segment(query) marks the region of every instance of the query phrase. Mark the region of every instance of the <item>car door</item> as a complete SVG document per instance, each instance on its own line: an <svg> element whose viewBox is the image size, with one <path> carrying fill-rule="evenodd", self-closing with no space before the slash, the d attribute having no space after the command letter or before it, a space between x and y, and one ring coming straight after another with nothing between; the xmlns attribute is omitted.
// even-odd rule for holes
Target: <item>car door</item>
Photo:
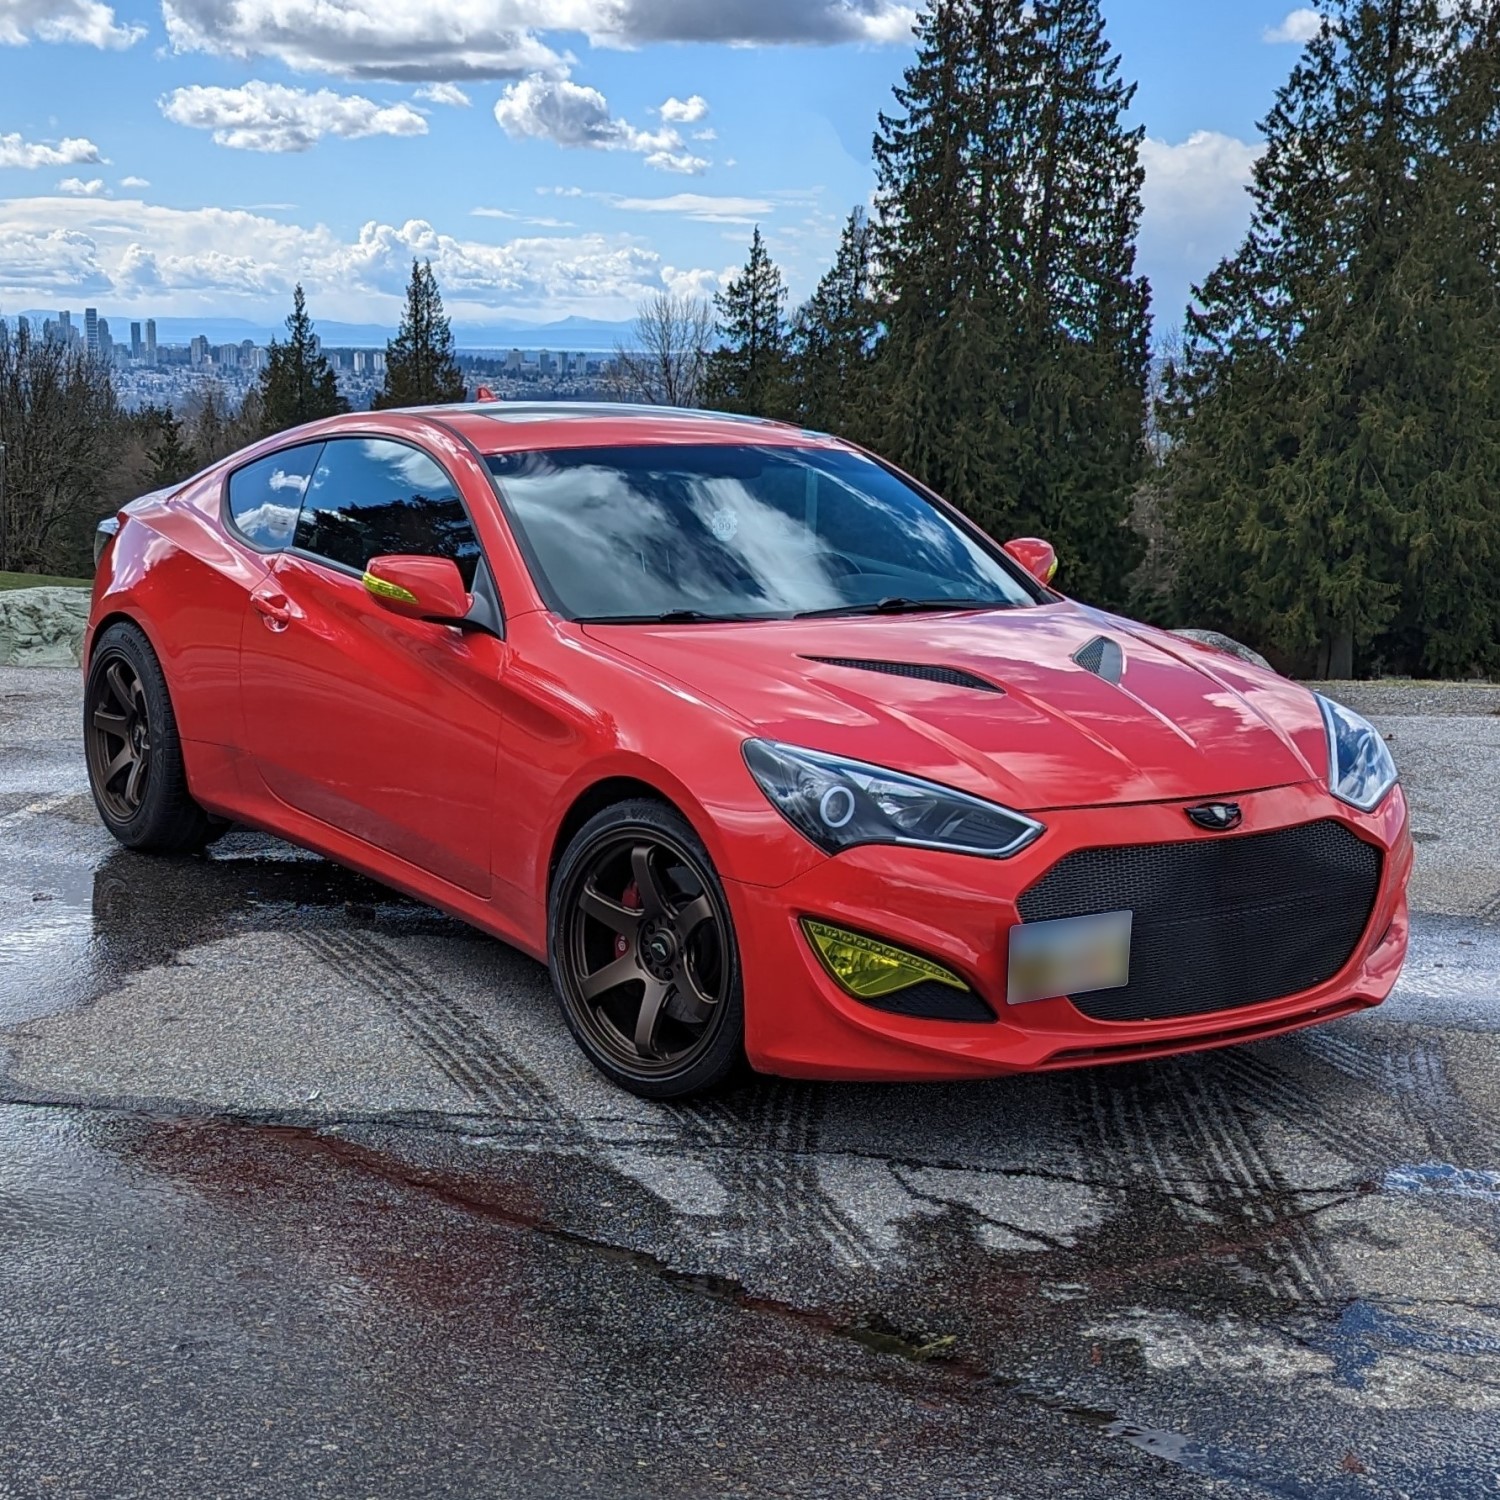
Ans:
<svg viewBox="0 0 1500 1500"><path fill-rule="evenodd" d="M265 789L287 806L467 891L486 897L490 891L491 829L500 714L497 701L505 647L492 633L402 617L384 608L361 583L365 565L373 555L400 553L451 557L471 588L483 554L457 485L432 455L409 443L374 437L329 438L305 486L291 547L274 559L268 581L253 593L242 631L241 682L247 745Z"/></svg>

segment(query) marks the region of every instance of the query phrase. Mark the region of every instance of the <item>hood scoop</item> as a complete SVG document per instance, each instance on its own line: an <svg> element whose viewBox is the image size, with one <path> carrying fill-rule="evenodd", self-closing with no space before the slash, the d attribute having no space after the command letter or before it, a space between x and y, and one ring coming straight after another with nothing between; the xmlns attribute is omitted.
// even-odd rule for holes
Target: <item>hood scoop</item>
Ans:
<svg viewBox="0 0 1500 1500"><path fill-rule="evenodd" d="M944 665L871 659L847 658L805 655L804 660L854 670L863 670L940 683L950 686L1003 695L1005 689L968 671Z"/></svg>
<svg viewBox="0 0 1500 1500"><path fill-rule="evenodd" d="M1081 667L1113 685L1118 685L1122 678L1124 667L1124 652L1118 642L1103 636L1096 636L1073 653L1071 659Z"/></svg>

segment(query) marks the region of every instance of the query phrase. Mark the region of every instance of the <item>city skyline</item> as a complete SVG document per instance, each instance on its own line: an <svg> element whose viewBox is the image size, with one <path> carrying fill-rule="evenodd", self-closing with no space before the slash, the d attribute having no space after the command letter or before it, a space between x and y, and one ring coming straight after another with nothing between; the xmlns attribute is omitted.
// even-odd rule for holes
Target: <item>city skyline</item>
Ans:
<svg viewBox="0 0 1500 1500"><path fill-rule="evenodd" d="M870 136L912 54L912 8L896 0L768 0L756 7L687 0L666 8L631 0L581 0L559 12L525 0L476 0L458 12L409 0L241 0L229 7L198 0L33 0L0 16L0 306L108 304L121 314L282 316L296 279L328 319L394 324L412 254L431 257L456 324L581 316L620 321L656 289L713 294L743 261L752 224L759 222L798 302L831 260L840 222L873 192ZM1285 0L1205 7L1197 0L1104 0L1110 38L1140 90L1131 116L1144 127L1145 207L1140 264L1155 286L1158 321L1177 323L1188 286L1234 246L1248 218L1243 190L1259 147L1256 125L1318 16Z"/></svg>

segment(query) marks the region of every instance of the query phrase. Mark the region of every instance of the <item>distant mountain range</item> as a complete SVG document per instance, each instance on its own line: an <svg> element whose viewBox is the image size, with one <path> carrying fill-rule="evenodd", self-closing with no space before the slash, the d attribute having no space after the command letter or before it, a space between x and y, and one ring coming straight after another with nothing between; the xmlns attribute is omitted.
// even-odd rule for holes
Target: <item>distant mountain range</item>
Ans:
<svg viewBox="0 0 1500 1500"><path fill-rule="evenodd" d="M452 328L458 348L469 351L507 350L513 347L529 350L543 349L574 352L606 352L631 336L632 320L608 321L571 316L544 324L515 320L490 324L455 321ZM203 335L213 344L239 343L248 339L261 346L286 335L284 325L239 318L155 317L159 345L186 345L194 336ZM395 327L317 319L313 326L326 346L381 349L395 333ZM146 321L135 315L113 314L107 309L100 309L115 342L128 342L131 321ZM43 319L58 317L57 310L29 310L23 313L38 329ZM71 310L75 326L82 330L84 309L75 306Z"/></svg>

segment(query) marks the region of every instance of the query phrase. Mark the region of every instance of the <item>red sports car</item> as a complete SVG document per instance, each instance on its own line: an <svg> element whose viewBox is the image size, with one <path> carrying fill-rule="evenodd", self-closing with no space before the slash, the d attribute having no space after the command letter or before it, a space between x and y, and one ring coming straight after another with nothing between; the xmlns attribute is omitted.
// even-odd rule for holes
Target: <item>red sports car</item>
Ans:
<svg viewBox="0 0 1500 1500"><path fill-rule="evenodd" d="M661 1099L712 1087L743 1062L777 1075L871 1079L959 1078L1164 1055L1268 1036L1377 1005L1393 986L1405 953L1412 848L1395 768L1379 733L1354 713L1247 661L1070 601L1052 590L1053 549L1030 538L999 547L954 509L876 457L835 438L771 422L649 407L489 404L338 417L266 440L104 523L86 652L86 757L101 818L125 845L165 853L198 848L234 821L266 829L437 905L548 963L568 1025L594 1064L626 1089Z"/></svg>

